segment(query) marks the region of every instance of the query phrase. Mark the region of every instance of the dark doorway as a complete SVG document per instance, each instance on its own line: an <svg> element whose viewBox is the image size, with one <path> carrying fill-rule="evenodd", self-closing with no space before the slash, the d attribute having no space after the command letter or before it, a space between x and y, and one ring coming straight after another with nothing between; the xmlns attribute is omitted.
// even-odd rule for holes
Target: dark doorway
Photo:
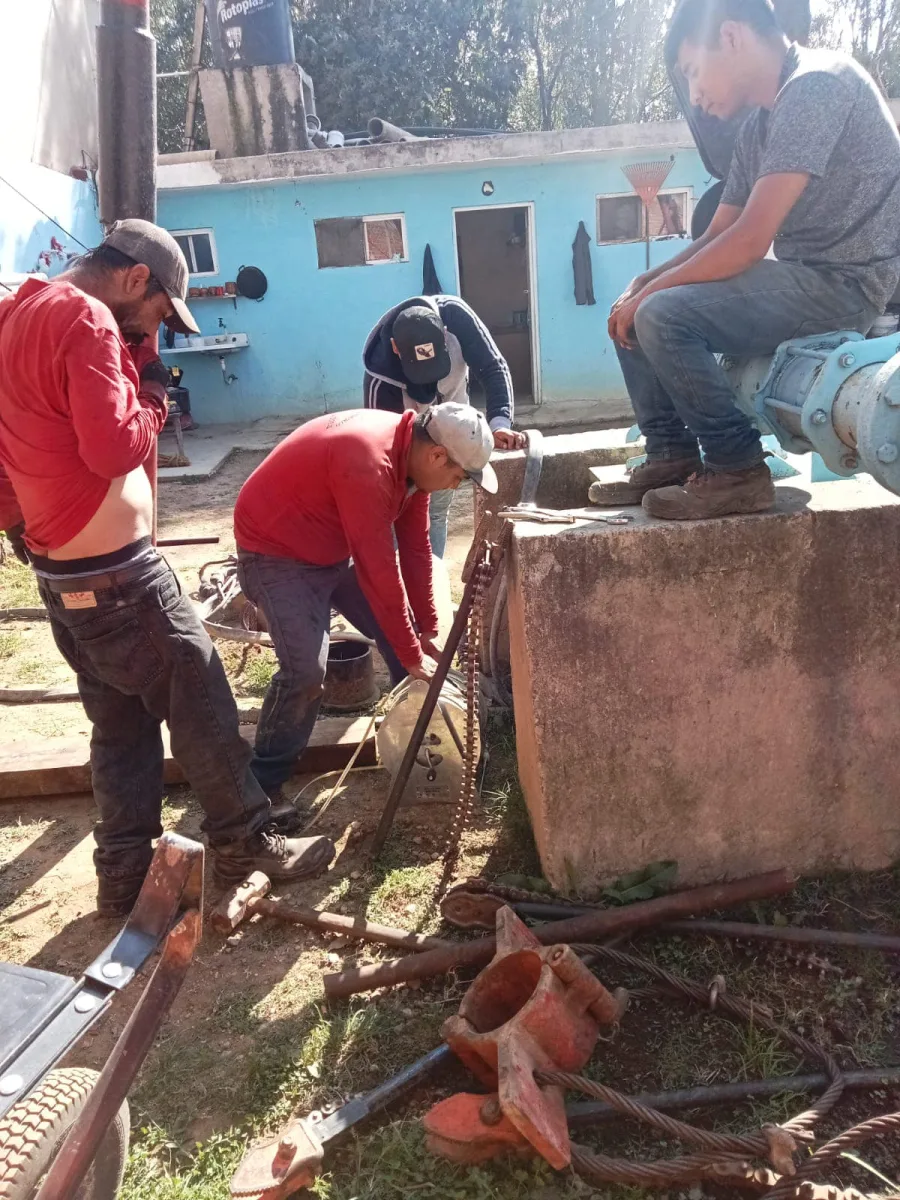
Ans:
<svg viewBox="0 0 900 1200"><path fill-rule="evenodd" d="M455 215L460 294L476 312L489 330L509 365L517 403L536 403L533 364L533 297L531 275L531 213L528 205L456 211Z"/></svg>

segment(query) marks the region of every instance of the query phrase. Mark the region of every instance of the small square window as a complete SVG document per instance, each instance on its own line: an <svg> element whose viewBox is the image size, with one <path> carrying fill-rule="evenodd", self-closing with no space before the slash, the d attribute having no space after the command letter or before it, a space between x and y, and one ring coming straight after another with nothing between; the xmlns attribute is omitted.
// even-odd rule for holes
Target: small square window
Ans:
<svg viewBox="0 0 900 1200"><path fill-rule="evenodd" d="M177 231L172 234L185 255L190 275L216 275L218 271L214 238L211 230L197 230L193 231Z"/></svg>
<svg viewBox="0 0 900 1200"><path fill-rule="evenodd" d="M643 240L647 235L643 203L639 197L633 194L623 194L597 198L597 241L601 244L607 244ZM649 212L649 237L685 236L689 219L689 193L687 189L660 192L651 204Z"/></svg>
<svg viewBox="0 0 900 1200"><path fill-rule="evenodd" d="M401 215L354 218L335 218L319 220L314 223L319 268L359 266L408 261L406 242L405 218Z"/></svg>

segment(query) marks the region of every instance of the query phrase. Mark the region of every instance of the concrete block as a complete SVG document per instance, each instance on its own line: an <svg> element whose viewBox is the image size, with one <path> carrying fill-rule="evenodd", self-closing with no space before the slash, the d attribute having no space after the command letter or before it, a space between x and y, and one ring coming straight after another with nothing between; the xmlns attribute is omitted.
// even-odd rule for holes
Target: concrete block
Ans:
<svg viewBox="0 0 900 1200"><path fill-rule="evenodd" d="M658 859L677 859L681 883L694 884L782 867L805 873L841 868L881 869L900 857L900 744L895 723L900 704L900 592L896 579L900 502L868 478L833 483L777 485L778 509L771 514L689 523L655 521L636 508L632 525L616 527L585 519L570 527L517 524L510 556L509 620L520 775L546 877L557 887L586 890Z"/></svg>
<svg viewBox="0 0 900 1200"><path fill-rule="evenodd" d="M307 126L304 93L304 72L296 63L279 65L237 68L230 70L212 68L199 71L201 92L211 146L222 159L310 149Z"/></svg>

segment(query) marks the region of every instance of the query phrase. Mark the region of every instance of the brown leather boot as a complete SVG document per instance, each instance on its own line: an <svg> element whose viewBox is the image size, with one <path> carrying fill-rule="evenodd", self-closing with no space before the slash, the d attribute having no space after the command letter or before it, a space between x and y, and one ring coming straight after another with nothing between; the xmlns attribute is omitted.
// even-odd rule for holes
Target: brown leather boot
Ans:
<svg viewBox="0 0 900 1200"><path fill-rule="evenodd" d="M701 469L700 457L679 459L647 460L634 467L625 479L607 483L594 482L589 489L589 499L592 504L602 507L616 507L641 504L644 495L653 489L684 483L691 475Z"/></svg>
<svg viewBox="0 0 900 1200"><path fill-rule="evenodd" d="M775 506L775 488L769 468L764 463L750 468L736 471L712 471L704 468L680 486L662 487L647 493L642 502L644 510L652 516L663 519L680 520L694 520L767 511Z"/></svg>

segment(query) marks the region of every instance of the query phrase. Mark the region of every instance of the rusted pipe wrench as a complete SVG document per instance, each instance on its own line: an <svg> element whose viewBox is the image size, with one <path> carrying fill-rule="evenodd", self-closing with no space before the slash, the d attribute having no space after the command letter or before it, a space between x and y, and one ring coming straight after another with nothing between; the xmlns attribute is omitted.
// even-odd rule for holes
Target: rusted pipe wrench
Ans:
<svg viewBox="0 0 900 1200"><path fill-rule="evenodd" d="M230 1196L248 1200L282 1200L311 1185L320 1172L326 1145L392 1102L405 1090L417 1083L454 1057L448 1045L442 1044L369 1093L352 1099L332 1112L314 1111L306 1117L293 1120L277 1134L249 1150L238 1167L230 1183Z"/></svg>

